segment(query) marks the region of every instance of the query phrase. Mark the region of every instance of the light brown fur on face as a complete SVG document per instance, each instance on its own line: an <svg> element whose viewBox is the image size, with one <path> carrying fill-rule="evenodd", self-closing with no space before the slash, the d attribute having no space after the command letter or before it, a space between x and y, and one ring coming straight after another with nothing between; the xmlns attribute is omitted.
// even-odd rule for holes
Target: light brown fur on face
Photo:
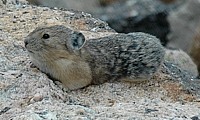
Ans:
<svg viewBox="0 0 200 120"><path fill-rule="evenodd" d="M55 79L60 81L68 88L72 90L74 89L81 88L90 84L92 79L91 75L91 71L88 64L78 58L74 56L69 55L66 51L60 50L61 51L58 50L54 51L48 51L50 52L43 55L43 56L46 61L44 62L38 60L32 59L31 59L33 63L34 64L42 71L49 74L51 76Z"/></svg>
<svg viewBox="0 0 200 120"><path fill-rule="evenodd" d="M75 31L60 25L50 27L42 28L38 28L29 34L25 40L25 46L27 49L31 59L34 65L36 65L39 69L53 78L60 81L68 88L72 90L84 87L90 84L98 84L106 82L108 80L117 80L121 79L126 78L130 81L149 79L159 68L163 61L164 57L164 50L158 39L153 36L146 34L142 33L120 34L111 35L109 36L96 39L93 39L86 41L82 33Z"/></svg>
<svg viewBox="0 0 200 120"><path fill-rule="evenodd" d="M43 28L39 28L34 31L27 37L25 41L29 43L25 46L29 52L29 54L34 65L35 65L42 71L46 73L52 77L53 78L60 81L61 82L68 88L72 90L86 86L91 83L92 78L91 75L91 71L89 65L80 58L80 57L73 54L68 51L65 45L65 42L58 39L58 37L63 37L58 35L60 31L56 32L49 30L44 30ZM46 34L50 34L52 39L47 39L49 40L42 39L42 35L45 33ZM69 33L71 32L69 31L65 31ZM66 36L67 38L67 33Z"/></svg>

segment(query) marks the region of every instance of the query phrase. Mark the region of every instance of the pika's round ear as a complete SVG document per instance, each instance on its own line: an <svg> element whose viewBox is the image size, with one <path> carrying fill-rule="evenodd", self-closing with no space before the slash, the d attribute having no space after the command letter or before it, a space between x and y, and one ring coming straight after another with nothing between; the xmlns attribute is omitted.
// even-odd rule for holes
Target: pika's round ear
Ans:
<svg viewBox="0 0 200 120"><path fill-rule="evenodd" d="M71 38L69 42L70 45L68 45L72 48L70 49L77 50L81 49L84 45L86 41L84 35L80 32L75 31L74 33L73 31Z"/></svg>

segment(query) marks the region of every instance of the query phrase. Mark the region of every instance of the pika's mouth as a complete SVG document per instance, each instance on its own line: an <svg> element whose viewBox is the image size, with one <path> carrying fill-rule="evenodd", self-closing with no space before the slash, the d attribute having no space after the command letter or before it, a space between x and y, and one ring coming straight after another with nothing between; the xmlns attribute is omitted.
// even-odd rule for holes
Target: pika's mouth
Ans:
<svg viewBox="0 0 200 120"><path fill-rule="evenodd" d="M24 46L28 52L32 53L34 52L29 49L29 44L25 38L24 42Z"/></svg>
<svg viewBox="0 0 200 120"><path fill-rule="evenodd" d="M25 38L24 43L25 48L27 48L28 42L27 38L26 40Z"/></svg>
<svg viewBox="0 0 200 120"><path fill-rule="evenodd" d="M30 53L34 53L34 52L30 50L26 47L25 47L28 52Z"/></svg>
<svg viewBox="0 0 200 120"><path fill-rule="evenodd" d="M33 53L35 53L33 51L29 50L28 51L28 52Z"/></svg>

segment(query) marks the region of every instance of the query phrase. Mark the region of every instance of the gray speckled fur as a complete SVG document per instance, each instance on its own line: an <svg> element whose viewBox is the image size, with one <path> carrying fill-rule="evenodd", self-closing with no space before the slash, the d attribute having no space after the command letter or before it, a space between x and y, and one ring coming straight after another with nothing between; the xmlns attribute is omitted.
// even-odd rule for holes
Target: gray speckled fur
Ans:
<svg viewBox="0 0 200 120"><path fill-rule="evenodd" d="M71 41L77 37L85 37L79 32L77 32L65 27L60 25L55 26L42 28L38 28L28 35L26 41L25 39L25 44L30 43L27 48L33 59L35 58L35 64L38 60L38 65L43 72L49 71L47 66L41 64L46 64L45 61L56 55L52 55L45 58L43 54L50 50L62 50L67 52L70 56L63 56L67 59L71 56L75 56L78 61L84 61L89 64L89 68L91 69L92 83L96 84L105 82L107 80L114 80L122 78L128 78L129 80L140 79L148 79L158 70L162 63L164 58L164 49L159 40L155 37L148 34L140 33L141 32L135 33L123 34L121 33L112 35L105 37L94 39L87 40L85 44L79 49L75 50L70 45ZM43 40L41 35L45 33L50 34L51 40ZM71 37L75 35L75 38ZM31 54L32 51L35 54Z"/></svg>
<svg viewBox="0 0 200 120"><path fill-rule="evenodd" d="M139 33L119 34L109 36L97 39L92 39L86 42L85 46L80 50L83 51L87 51L90 57L86 57L85 59L87 60L91 67L93 74L94 83L103 82L104 80L127 77L131 79L147 79L151 77L153 73L155 73L159 67L162 63L164 56L164 50L162 46L157 38L148 34L146 34L138 32ZM82 55L83 57L86 55Z"/></svg>

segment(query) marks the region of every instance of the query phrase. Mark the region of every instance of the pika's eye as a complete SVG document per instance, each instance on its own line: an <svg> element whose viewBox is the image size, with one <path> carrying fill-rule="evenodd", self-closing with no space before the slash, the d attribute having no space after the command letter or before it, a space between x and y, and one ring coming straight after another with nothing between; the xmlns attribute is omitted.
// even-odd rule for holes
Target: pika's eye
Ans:
<svg viewBox="0 0 200 120"><path fill-rule="evenodd" d="M48 39L50 37L49 34L43 34L43 38L42 36L43 39Z"/></svg>

